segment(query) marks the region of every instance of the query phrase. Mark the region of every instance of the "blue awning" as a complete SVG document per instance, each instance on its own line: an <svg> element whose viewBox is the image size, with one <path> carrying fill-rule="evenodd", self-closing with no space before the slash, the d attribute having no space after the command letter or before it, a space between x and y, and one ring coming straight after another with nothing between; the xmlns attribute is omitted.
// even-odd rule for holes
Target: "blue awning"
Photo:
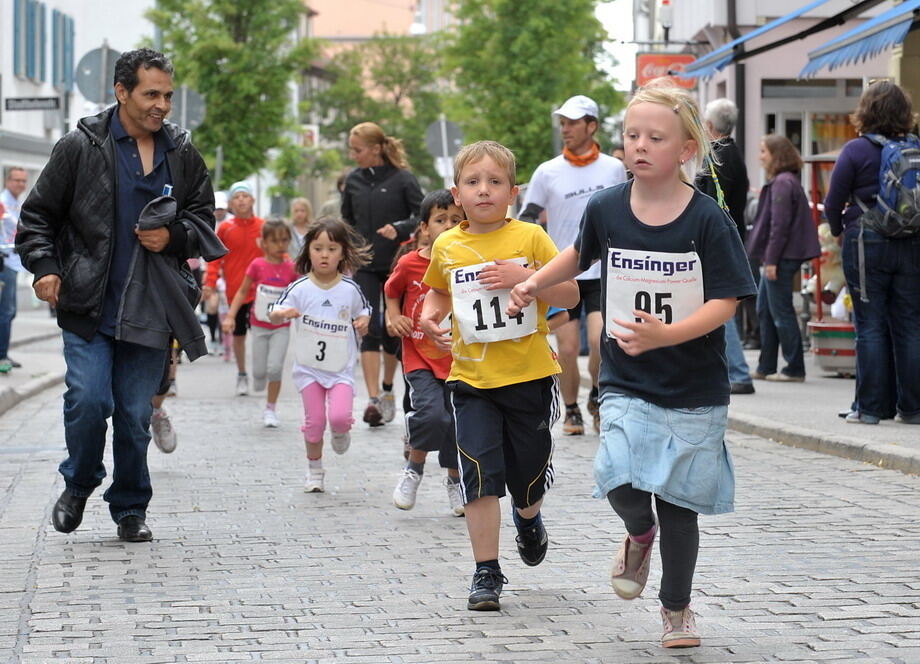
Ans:
<svg viewBox="0 0 920 664"><path fill-rule="evenodd" d="M693 78L697 77L708 78L732 62L737 53L736 48L747 41L762 35L826 3L829 0L815 0L805 6L772 21L699 58L685 67L681 70L672 74L681 78Z"/></svg>
<svg viewBox="0 0 920 664"><path fill-rule="evenodd" d="M800 74L800 78L812 76L825 67L831 70L837 67L865 60L903 41L910 30L920 6L920 0L907 0L885 12L836 38L808 54L809 61Z"/></svg>

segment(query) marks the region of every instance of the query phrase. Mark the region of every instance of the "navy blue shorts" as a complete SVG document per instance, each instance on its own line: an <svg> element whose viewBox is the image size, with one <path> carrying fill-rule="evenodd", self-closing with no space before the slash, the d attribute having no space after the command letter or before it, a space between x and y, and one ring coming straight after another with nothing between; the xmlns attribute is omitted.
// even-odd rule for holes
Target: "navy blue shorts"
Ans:
<svg viewBox="0 0 920 664"><path fill-rule="evenodd" d="M554 471L552 464L553 442L551 430L559 416L558 381L554 375L539 379L491 389L479 389L461 381L448 382L456 427L462 490L465 504L485 496L504 497L506 485L516 507L525 508L540 500L553 483Z"/></svg>

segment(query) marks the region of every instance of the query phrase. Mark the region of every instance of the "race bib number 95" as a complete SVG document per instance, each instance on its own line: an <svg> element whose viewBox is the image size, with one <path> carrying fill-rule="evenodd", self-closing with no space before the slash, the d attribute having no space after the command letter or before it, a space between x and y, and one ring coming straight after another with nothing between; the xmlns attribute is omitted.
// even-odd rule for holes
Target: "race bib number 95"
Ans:
<svg viewBox="0 0 920 664"><path fill-rule="evenodd" d="M607 259L606 301L606 317L605 326L607 334L611 338L627 330L615 324L614 320L642 322L633 314L633 310L641 310L653 315L666 324L675 323L691 315L704 304L703 276L699 258L697 252L677 253L656 252L609 248Z"/></svg>
<svg viewBox="0 0 920 664"><path fill-rule="evenodd" d="M451 270L451 293L453 314L457 321L459 331L464 343L488 343L519 338L535 333L537 329L537 307L536 302L531 303L516 316L511 317L505 313L510 300L510 289L486 290L486 286L477 281L482 268L495 263L488 262ZM526 266L526 259L516 257L513 261Z"/></svg>

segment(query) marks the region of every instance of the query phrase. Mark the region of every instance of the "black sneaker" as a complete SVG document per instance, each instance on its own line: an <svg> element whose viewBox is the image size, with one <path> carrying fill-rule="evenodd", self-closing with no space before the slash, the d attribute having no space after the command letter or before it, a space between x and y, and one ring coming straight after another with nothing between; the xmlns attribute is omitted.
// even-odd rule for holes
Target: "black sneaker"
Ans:
<svg viewBox="0 0 920 664"><path fill-rule="evenodd" d="M485 611L496 611L500 609L499 598L504 583L509 582L500 571L489 568L483 567L476 570L473 576L468 603L468 610Z"/></svg>
<svg viewBox="0 0 920 664"><path fill-rule="evenodd" d="M516 538L517 548L522 561L529 566L537 566L544 560L548 546L548 536L541 520L534 525L524 528L518 528L518 534Z"/></svg>

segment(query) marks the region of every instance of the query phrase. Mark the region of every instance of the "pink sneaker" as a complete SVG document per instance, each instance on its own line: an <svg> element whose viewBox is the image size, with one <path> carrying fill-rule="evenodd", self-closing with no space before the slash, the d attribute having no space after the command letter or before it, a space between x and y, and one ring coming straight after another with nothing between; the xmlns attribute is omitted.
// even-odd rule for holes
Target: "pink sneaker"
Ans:
<svg viewBox="0 0 920 664"><path fill-rule="evenodd" d="M645 545L637 543L627 534L613 561L611 573L611 585L619 597L629 600L638 597L642 592L648 580L651 555L654 543L654 536L657 531L657 525L653 529L652 539Z"/></svg>
<svg viewBox="0 0 920 664"><path fill-rule="evenodd" d="M662 606L661 613L663 624L662 647L668 648L681 647L700 647L701 640L695 624L695 616L689 605L680 611L671 611Z"/></svg>

